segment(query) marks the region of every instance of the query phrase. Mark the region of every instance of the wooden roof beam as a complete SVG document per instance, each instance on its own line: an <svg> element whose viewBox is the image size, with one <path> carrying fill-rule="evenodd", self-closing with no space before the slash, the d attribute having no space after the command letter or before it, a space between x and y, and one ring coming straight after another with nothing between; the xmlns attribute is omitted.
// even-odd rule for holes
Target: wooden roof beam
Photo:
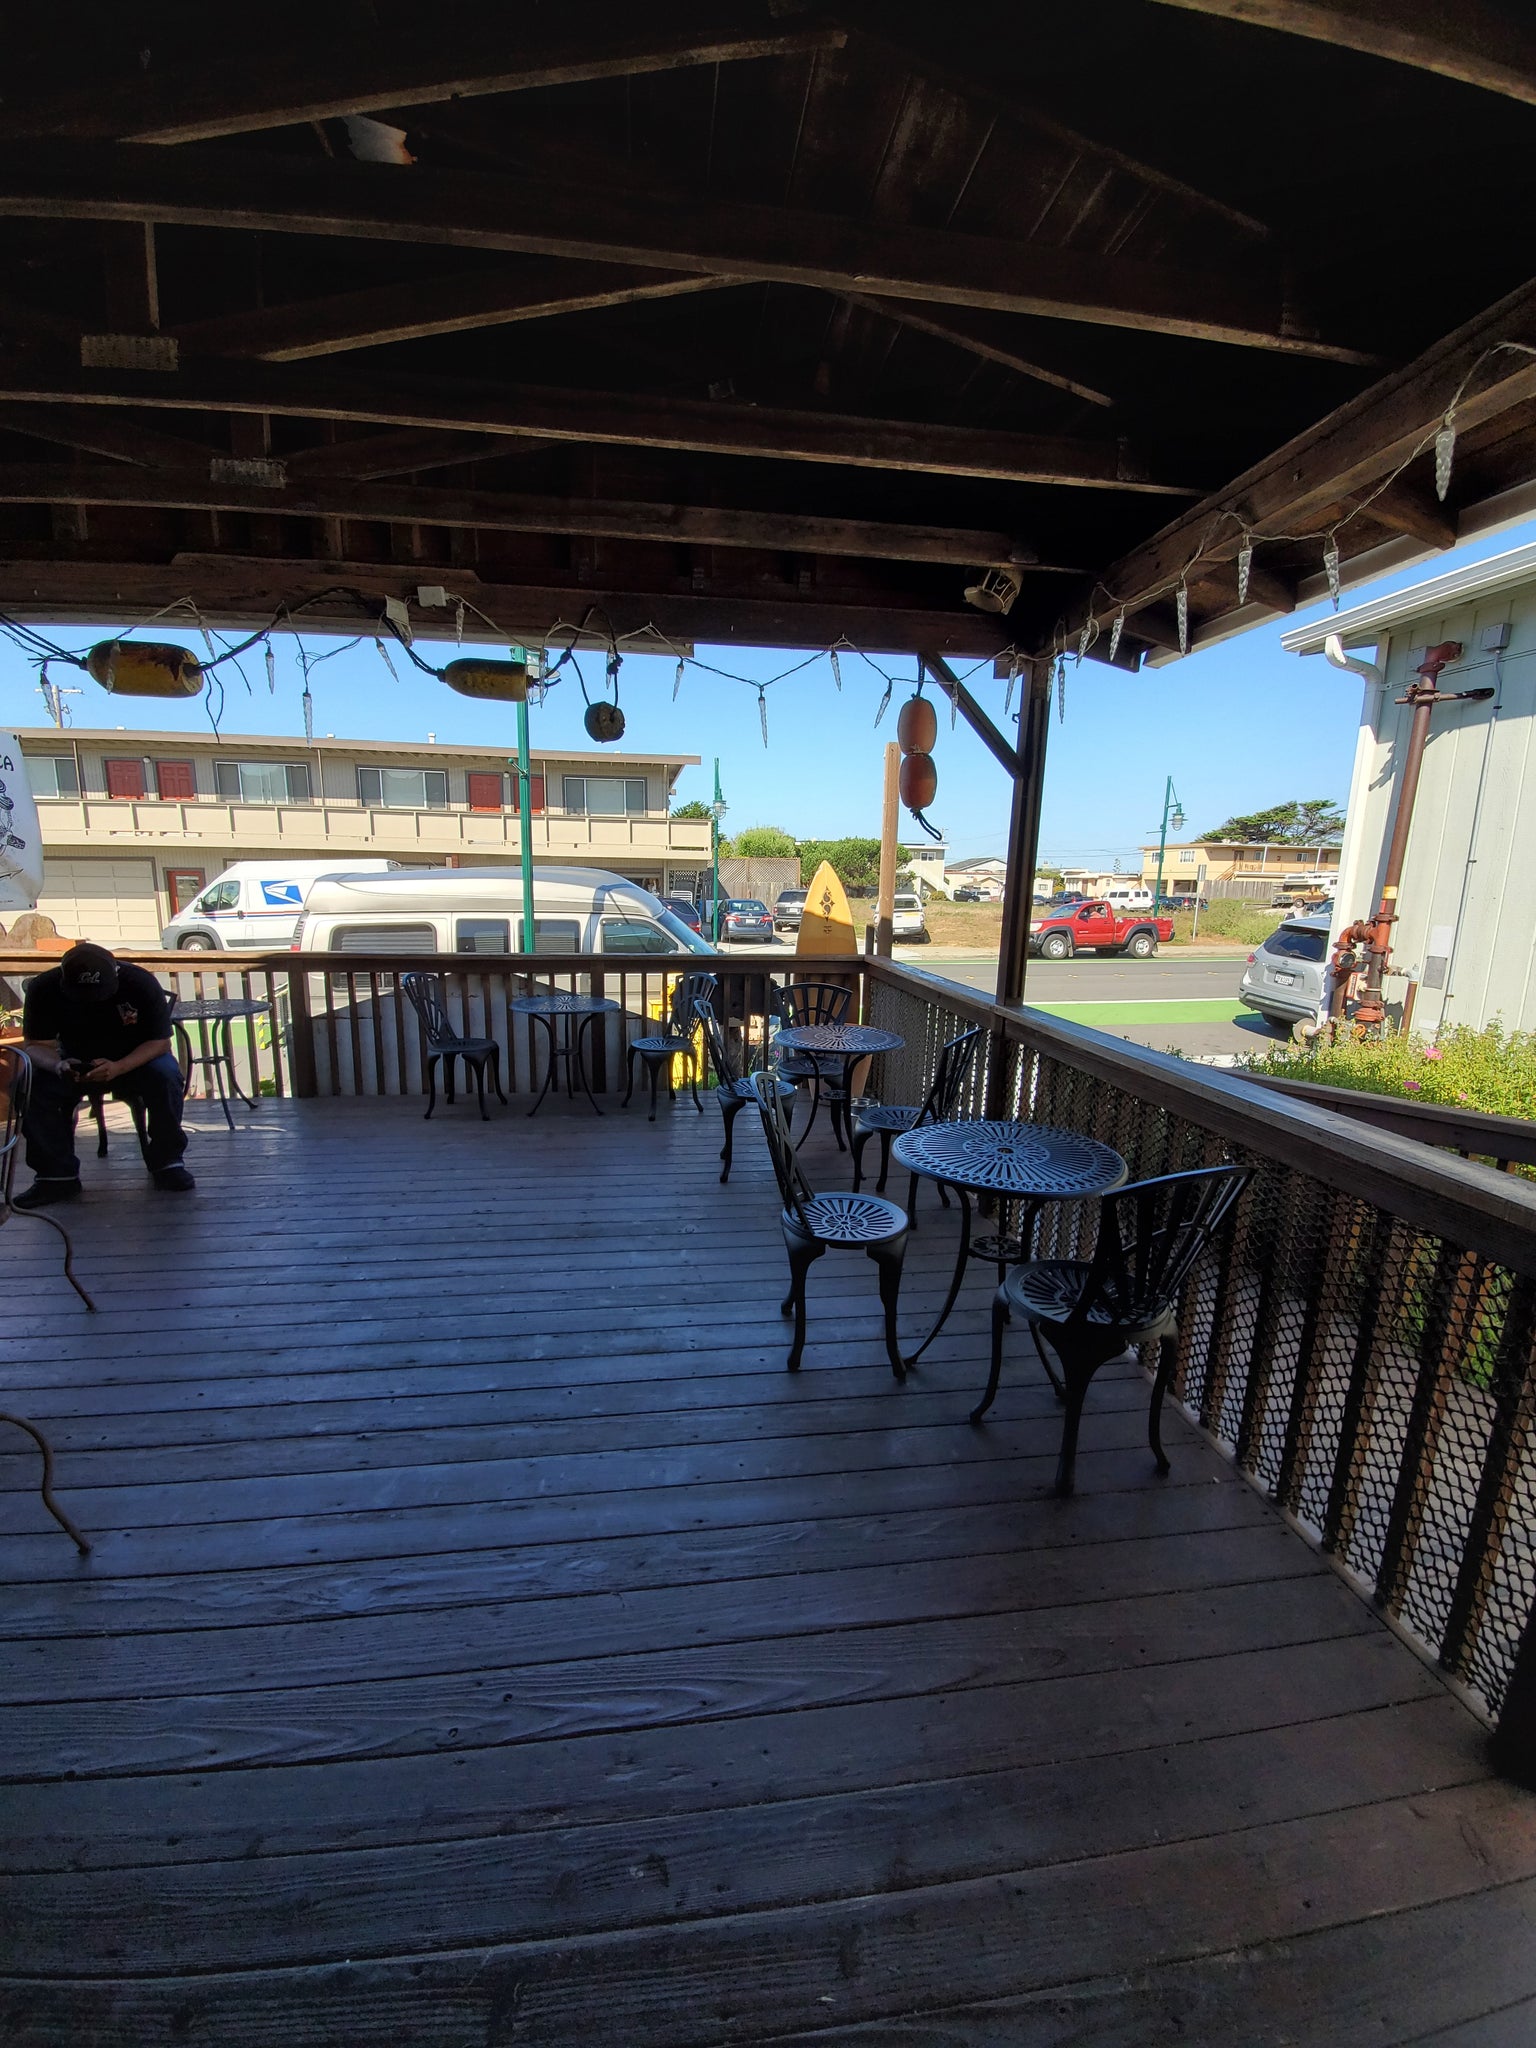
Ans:
<svg viewBox="0 0 1536 2048"><path fill-rule="evenodd" d="M1333 524L1348 552L1352 528L1340 522L1339 507L1365 500L1377 485L1430 447L1447 408L1466 379L1457 407L1457 423L1465 431L1536 399L1536 364L1529 353L1500 352L1499 343L1513 342L1536 348L1536 285L1533 280L1425 351L1415 362L1388 376L1179 517L1138 548L1101 571L1099 587L1122 594L1114 600L1096 596L1069 614L1065 631L1070 642L1091 614L1106 631L1123 602L1129 613L1169 595L1185 573L1193 579L1196 563L1232 562L1247 530L1262 538L1266 530L1284 536L1316 530L1320 561L1325 531ZM1376 511L1379 499L1364 509L1359 531L1362 547Z"/></svg>
<svg viewBox="0 0 1536 2048"><path fill-rule="evenodd" d="M204 464L225 451L205 443L163 433L132 417L120 418L100 406L35 406L0 404L0 429L20 433L49 444L113 458L149 469Z"/></svg>
<svg viewBox="0 0 1536 2048"><path fill-rule="evenodd" d="M293 361L395 343L724 288L735 280L688 272L675 273L629 266L527 258L503 271L478 270L348 292L205 319L174 330L179 345L192 353Z"/></svg>
<svg viewBox="0 0 1536 2048"><path fill-rule="evenodd" d="M906 225L865 222L783 207L697 198L662 205L616 181L600 186L541 176L413 169L227 150L148 150L130 144L0 144L0 218L132 220L546 255L977 307L1190 337L1350 363L1375 363L1375 357L1297 329L1288 317L1283 272L1265 256L1191 273L1156 263Z"/></svg>
<svg viewBox="0 0 1536 2048"><path fill-rule="evenodd" d="M666 32L664 25L636 35L632 7L586 24L566 19L554 34L510 16L503 32L476 42L456 33L437 35L424 16L420 35L402 39L357 35L325 46L294 46L286 37L261 38L229 62L173 64L134 73L114 87L9 94L0 116L0 139L120 139L162 144L181 144L341 117L618 77L838 48L847 40L841 30L821 25L776 27L761 20L707 34Z"/></svg>
<svg viewBox="0 0 1536 2048"><path fill-rule="evenodd" d="M1356 0L1160 0L1160 4L1311 40L1412 68L1536 106L1536 35L1505 12L1474 0Z"/></svg>
<svg viewBox="0 0 1536 2048"><path fill-rule="evenodd" d="M371 382L363 377L291 365L195 358L169 373L81 369L72 363L0 358L0 402L246 413L578 443L619 445L1188 497L1190 487L1146 475L1119 440L1042 435L707 401L512 385L459 385L443 380Z"/></svg>
<svg viewBox="0 0 1536 2048"><path fill-rule="evenodd" d="M890 297L880 298L857 292L842 294L852 304L918 332L943 340L982 360L993 362L1018 374L1106 408L1116 404L1111 396L1023 354L1007 331L1006 317L967 309L936 307Z"/></svg>
<svg viewBox="0 0 1536 2048"><path fill-rule="evenodd" d="M63 504L235 512L441 526L490 532L566 535L944 565L966 570L1005 562L1027 571L1072 573L1041 564L1034 550L1016 536L1002 532L677 504L609 501L291 477L284 487L273 488L212 478L206 463L198 470L77 469L0 463L0 504Z"/></svg>

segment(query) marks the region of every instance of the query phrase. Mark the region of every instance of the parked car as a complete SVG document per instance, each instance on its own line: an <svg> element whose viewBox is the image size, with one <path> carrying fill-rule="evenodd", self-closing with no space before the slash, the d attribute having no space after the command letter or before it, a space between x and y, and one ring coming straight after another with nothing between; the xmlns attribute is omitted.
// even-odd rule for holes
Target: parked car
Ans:
<svg viewBox="0 0 1536 2048"><path fill-rule="evenodd" d="M721 899L719 907L719 936L721 944L736 942L751 943L770 943L774 936L774 918L761 899Z"/></svg>
<svg viewBox="0 0 1536 2048"><path fill-rule="evenodd" d="M698 907L689 899L671 896L666 896L659 899L668 910L693 932L697 934L701 932L702 922Z"/></svg>
<svg viewBox="0 0 1536 2048"><path fill-rule="evenodd" d="M1209 908L1209 899L1192 895L1179 895L1169 896L1165 895L1162 901L1162 908L1166 911L1176 910L1183 911L1192 911L1199 907L1202 911Z"/></svg>
<svg viewBox="0 0 1536 2048"><path fill-rule="evenodd" d="M1166 916L1119 914L1106 899L1095 899L1053 912L1031 922L1029 951L1047 959L1065 959L1080 951L1115 952L1134 958L1151 958L1161 943L1173 939L1173 926Z"/></svg>
<svg viewBox="0 0 1536 2048"><path fill-rule="evenodd" d="M972 886L959 886L953 892L952 901L956 903L974 903L986 900L983 893L979 888Z"/></svg>
<svg viewBox="0 0 1536 2048"><path fill-rule="evenodd" d="M776 930L791 930L798 931L801 925L808 893L806 889L787 889L780 892L774 905L774 925Z"/></svg>
<svg viewBox="0 0 1536 2048"><path fill-rule="evenodd" d="M384 874L401 864L381 857L288 859L278 855L270 859L236 862L227 868L167 924L161 936L165 950L268 950L290 946L300 915L317 880L348 874Z"/></svg>
<svg viewBox="0 0 1536 2048"><path fill-rule="evenodd" d="M1137 883L1109 888L1106 892L1106 898L1113 908L1122 914L1141 911L1149 911L1155 908L1153 890Z"/></svg>
<svg viewBox="0 0 1536 2048"><path fill-rule="evenodd" d="M922 899L916 891L898 891L893 899L892 939L908 940L917 943L929 943L930 935L926 926Z"/></svg>
<svg viewBox="0 0 1536 2048"><path fill-rule="evenodd" d="M335 874L315 880L292 943L294 950L410 956L445 954L582 953L669 955L707 953L711 948L651 893L618 874L594 869L537 867L534 876L534 931L530 945L523 930L521 877L514 866L479 869L399 869L385 873Z"/></svg>
<svg viewBox="0 0 1536 2048"><path fill-rule="evenodd" d="M1299 1021L1317 1016L1324 1000L1329 924L1327 918L1286 918L1249 957L1239 988L1240 1001L1278 1027L1287 1029Z"/></svg>

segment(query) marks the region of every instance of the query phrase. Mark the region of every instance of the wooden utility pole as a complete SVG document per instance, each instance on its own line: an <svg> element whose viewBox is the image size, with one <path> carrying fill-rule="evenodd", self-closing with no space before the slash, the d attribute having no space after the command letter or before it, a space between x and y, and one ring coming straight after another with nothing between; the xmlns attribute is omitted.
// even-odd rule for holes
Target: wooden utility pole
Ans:
<svg viewBox="0 0 1536 2048"><path fill-rule="evenodd" d="M888 959L892 953L895 881L897 866L897 834L899 803L900 745L893 741L885 746L883 808L879 867L875 953Z"/></svg>

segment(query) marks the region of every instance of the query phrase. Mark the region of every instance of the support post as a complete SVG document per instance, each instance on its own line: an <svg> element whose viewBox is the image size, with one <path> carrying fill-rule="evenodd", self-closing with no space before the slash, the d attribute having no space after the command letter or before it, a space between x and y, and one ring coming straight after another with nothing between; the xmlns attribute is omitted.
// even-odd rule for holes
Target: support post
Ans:
<svg viewBox="0 0 1536 2048"><path fill-rule="evenodd" d="M1020 737L1011 811L996 995L999 1004L1018 1004L1023 999L1033 898L1033 881L1037 861L1050 704L1051 663L1036 658L1027 664L1028 683L1020 715ZM988 1117L1007 1114L1008 1046L999 1033L993 1033L989 1045L986 1099Z"/></svg>
<svg viewBox="0 0 1536 2048"><path fill-rule="evenodd" d="M531 770L528 707L524 696L516 702L518 800L522 905L523 909L523 952L531 954L537 951L533 873L531 802Z"/></svg>
<svg viewBox="0 0 1536 2048"><path fill-rule="evenodd" d="M897 834L901 749L897 742L888 742L884 751L884 785L878 885L875 954L890 959L893 943L894 896L897 858Z"/></svg>

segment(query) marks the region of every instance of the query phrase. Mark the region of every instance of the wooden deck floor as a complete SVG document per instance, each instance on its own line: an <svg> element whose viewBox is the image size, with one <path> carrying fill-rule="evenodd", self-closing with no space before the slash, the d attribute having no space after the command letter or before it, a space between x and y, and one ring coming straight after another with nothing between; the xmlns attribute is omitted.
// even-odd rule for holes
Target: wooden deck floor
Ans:
<svg viewBox="0 0 1536 2048"><path fill-rule="evenodd" d="M1073 1502L1048 1495L1058 1418L1023 1346L987 1429L964 1421L984 1374L985 1276L906 1388L885 1367L870 1263L830 1257L815 1270L806 1370L784 1373L783 1254L760 1140L745 1121L733 1185L717 1188L718 1114L474 1116L400 1102L266 1105L233 1136L196 1109L194 1199L150 1194L125 1132L70 1216L96 1319L62 1285L52 1233L20 1219L0 1233L4 1402L50 1424L65 1498L97 1541L86 1562L43 1520L14 1431L0 1438L0 1592L6 1620L0 2037L9 2043L335 2048L774 2042L942 2044L1355 2043L1507 2048L1536 2039L1536 1803L1487 1776L1477 1726L1431 1675L1189 1428L1172 1423L1173 1476L1159 1482L1143 1445L1145 1385L1127 1368L1095 1390ZM907 1327L920 1329L951 1243L930 1195L909 1266Z"/></svg>

